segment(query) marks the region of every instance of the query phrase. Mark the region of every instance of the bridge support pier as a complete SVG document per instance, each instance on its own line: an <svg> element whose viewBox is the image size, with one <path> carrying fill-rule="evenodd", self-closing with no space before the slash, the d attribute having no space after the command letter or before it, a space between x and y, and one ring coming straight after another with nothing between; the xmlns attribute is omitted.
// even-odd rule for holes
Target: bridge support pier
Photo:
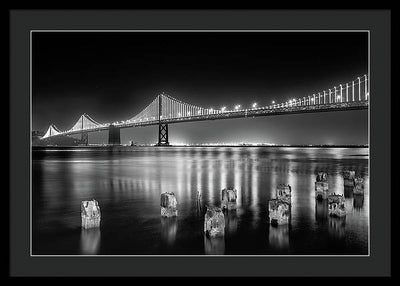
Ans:
<svg viewBox="0 0 400 286"><path fill-rule="evenodd" d="M108 144L111 145L119 145L121 144L120 139L120 128L113 125L110 125L109 128L109 133Z"/></svg>
<svg viewBox="0 0 400 286"><path fill-rule="evenodd" d="M168 139L168 124L165 124L159 123L159 133L157 146L170 146Z"/></svg>
<svg viewBox="0 0 400 286"><path fill-rule="evenodd" d="M81 135L81 139L80 144L84 145L88 145L88 133L86 132L82 132Z"/></svg>

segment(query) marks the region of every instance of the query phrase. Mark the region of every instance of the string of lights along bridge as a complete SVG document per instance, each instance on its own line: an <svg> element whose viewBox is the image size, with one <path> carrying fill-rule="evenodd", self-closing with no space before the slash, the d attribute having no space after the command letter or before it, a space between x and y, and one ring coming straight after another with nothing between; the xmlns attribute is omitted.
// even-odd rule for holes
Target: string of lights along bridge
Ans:
<svg viewBox="0 0 400 286"><path fill-rule="evenodd" d="M187 122L209 120L217 120L233 118L241 118L287 114L318 112L355 110L367 109L369 102L369 78L367 74L350 82L336 86L327 90L297 98L293 98L283 102L277 102L273 101L268 105L260 105L257 103L252 103L246 107L238 104L230 108L226 106L217 109L201 107L183 102L165 93L158 95L151 103L135 116L127 120L108 123L99 123L87 114L83 114L73 126L70 130L62 131L53 124L50 125L45 134L41 139L47 139L58 136L64 136L80 134L83 145L88 143L88 133L105 130L109 130L109 138L108 143L113 145L120 144L120 129L124 128L157 125L159 126L158 146L169 145L168 134L168 124L183 122Z"/></svg>

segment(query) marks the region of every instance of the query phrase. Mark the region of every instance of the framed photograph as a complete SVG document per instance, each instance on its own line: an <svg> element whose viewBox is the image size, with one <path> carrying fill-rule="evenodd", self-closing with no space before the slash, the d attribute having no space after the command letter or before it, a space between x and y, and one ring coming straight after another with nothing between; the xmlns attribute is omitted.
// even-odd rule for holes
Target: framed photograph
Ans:
<svg viewBox="0 0 400 286"><path fill-rule="evenodd" d="M227 10L104 10L34 11L14 10L10 12L10 115L11 230L11 276L390 276L390 225L381 223L390 220L390 11L323 10L319 11Z"/></svg>

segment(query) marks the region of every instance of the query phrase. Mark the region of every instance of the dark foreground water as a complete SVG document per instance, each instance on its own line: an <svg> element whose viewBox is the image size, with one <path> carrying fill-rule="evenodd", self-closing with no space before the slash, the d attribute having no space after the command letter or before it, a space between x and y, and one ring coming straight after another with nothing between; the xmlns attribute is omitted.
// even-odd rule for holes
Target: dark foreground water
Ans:
<svg viewBox="0 0 400 286"><path fill-rule="evenodd" d="M368 148L337 148L205 147L174 147L166 148L138 147L117 150L81 149L33 150L32 155L32 254L53 254L158 255L173 254L186 255L221 254L233 255L298 254L306 255L347 254L368 255L369 191ZM220 190L228 186L234 186L238 191L238 209L225 214L226 226L224 239L209 239L204 237L203 229L205 205L220 205ZM314 193L315 175L317 171L327 171L330 192L345 194L347 215L345 219L328 218L326 203L316 203ZM289 226L271 227L268 222L268 200L275 197L276 185L287 182L292 188L291 222ZM102 216L100 229L80 230L80 202L94 198L99 202ZM352 191L344 188L341 172L345 169L353 169L365 179L365 196L354 196ZM179 216L174 219L160 218L160 193L166 191L175 192L178 202ZM198 206L196 198L198 189L202 195L202 206Z"/></svg>

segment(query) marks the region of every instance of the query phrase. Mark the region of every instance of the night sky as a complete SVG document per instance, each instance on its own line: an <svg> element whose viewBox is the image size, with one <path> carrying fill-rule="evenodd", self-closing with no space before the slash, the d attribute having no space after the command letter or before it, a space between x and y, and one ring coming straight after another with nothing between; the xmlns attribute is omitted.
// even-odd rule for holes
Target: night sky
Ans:
<svg viewBox="0 0 400 286"><path fill-rule="evenodd" d="M129 119L138 113L160 93L165 92L182 101L203 107L216 108L227 106L229 110L236 104L250 107L253 102L263 105L270 105L273 100L279 102L316 93L350 81L368 72L368 34L348 32L294 33L285 32L241 33L139 32L109 33L33 32L32 40L32 129L43 131L52 123L62 130L71 128L83 112L100 122L110 122ZM170 143L258 142L282 144L368 144L368 111L355 111L292 115L283 115L250 119L236 119L173 124L169 126ZM155 143L157 139L157 127L122 129L121 134L122 144L132 140L140 143ZM90 143L107 143L107 132L88 135Z"/></svg>

